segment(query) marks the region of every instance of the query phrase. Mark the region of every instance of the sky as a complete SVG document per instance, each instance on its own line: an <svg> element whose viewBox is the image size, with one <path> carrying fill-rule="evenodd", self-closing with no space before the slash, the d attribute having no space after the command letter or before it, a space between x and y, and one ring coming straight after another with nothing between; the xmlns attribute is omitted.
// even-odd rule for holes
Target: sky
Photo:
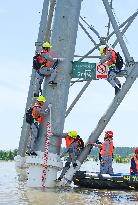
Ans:
<svg viewBox="0 0 138 205"><path fill-rule="evenodd" d="M0 113L1 117L0 122L0 150L6 150L13 149L18 147L23 119L28 93L30 77L32 70L32 60L35 50L35 41L36 43L39 28L43 2L43 0L26 0L22 1L14 0L1 1L0 14L0 24L1 28L0 37L0 52L1 60L0 91L1 96L0 105ZM78 132L85 142L110 104L114 96L114 90L108 82L104 80L99 80L97 81L93 81L65 121L64 131L73 130L77 130ZM138 146L137 127L138 119L138 94L137 90L138 86L138 80L136 80L129 92L104 130L113 130L114 134L114 140L115 146ZM82 0L81 16L86 18L87 21L99 32L101 36L106 36L107 32L108 17L103 6L102 0ZM113 10L118 23L119 25L124 21L138 9L138 0L121 0L113 0ZM138 60L137 50L138 44L137 38L138 34L138 16L125 34L124 39L129 52L136 62ZM93 44L83 31L79 28L77 33L76 48L75 54L83 55L93 48ZM68 107L84 84L85 83L77 83L71 87L68 102ZM99 42L98 38L88 29L88 30L97 43ZM109 44L111 44L116 39L114 35ZM121 52L120 46L116 46L116 50ZM91 62L98 62L95 58L88 61ZM99 55L98 49L92 55ZM103 141L104 131L99 139ZM125 79L121 79L122 84Z"/></svg>

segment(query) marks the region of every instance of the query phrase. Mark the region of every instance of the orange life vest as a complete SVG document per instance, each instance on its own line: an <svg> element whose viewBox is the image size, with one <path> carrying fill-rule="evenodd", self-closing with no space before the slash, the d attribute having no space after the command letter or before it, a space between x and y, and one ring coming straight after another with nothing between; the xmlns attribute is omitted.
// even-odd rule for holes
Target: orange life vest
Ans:
<svg viewBox="0 0 138 205"><path fill-rule="evenodd" d="M66 144L66 148L69 148L72 143L76 141L76 139L72 138L69 138L67 135L65 138ZM81 143L83 142L79 139L78 138L77 141L78 145L77 145L76 149L79 150L84 147L84 144Z"/></svg>
<svg viewBox="0 0 138 205"><path fill-rule="evenodd" d="M114 147L113 144L113 140L111 138L107 138L107 140L106 138L102 144L102 146L100 152L101 157L104 156L105 156L106 152L106 142L109 141L110 143L109 149L108 152L108 156L112 156Z"/></svg>
<svg viewBox="0 0 138 205"><path fill-rule="evenodd" d="M66 148L69 148L71 144L75 141L75 139L67 136L65 138L66 144Z"/></svg>
<svg viewBox="0 0 138 205"><path fill-rule="evenodd" d="M107 66L109 66L115 63L116 63L116 57L117 59L116 54L117 53L113 50L111 49L106 52L110 52L112 56L112 59L108 59L108 61L106 63Z"/></svg>
<svg viewBox="0 0 138 205"><path fill-rule="evenodd" d="M136 170L138 173L138 160L135 155L134 157L133 155L132 159L134 159L136 166ZM133 170L131 166L130 169L130 173L133 173Z"/></svg>
<svg viewBox="0 0 138 205"><path fill-rule="evenodd" d="M41 105L40 105L36 102L33 107L32 111L32 115L35 121L36 120L37 121L41 124L43 121L43 116L41 116L41 115L36 113L36 108L38 107L42 110L43 109Z"/></svg>
<svg viewBox="0 0 138 205"><path fill-rule="evenodd" d="M49 65L49 61L47 59L43 61L42 56L43 53L45 53L49 54L49 51L45 50L43 50L43 52L42 50L40 54L37 58L38 62L39 63L44 65L44 67L48 67Z"/></svg>

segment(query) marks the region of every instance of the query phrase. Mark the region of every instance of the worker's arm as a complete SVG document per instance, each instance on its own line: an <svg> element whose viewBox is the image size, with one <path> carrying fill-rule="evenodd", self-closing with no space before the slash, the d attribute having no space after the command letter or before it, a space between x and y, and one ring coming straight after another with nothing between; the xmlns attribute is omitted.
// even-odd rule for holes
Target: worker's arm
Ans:
<svg viewBox="0 0 138 205"><path fill-rule="evenodd" d="M96 147L101 148L102 145L101 144L93 143L92 145Z"/></svg>
<svg viewBox="0 0 138 205"><path fill-rule="evenodd" d="M111 52L108 52L100 61L101 64L106 62L107 61L109 60L107 59L112 59L112 55Z"/></svg>
<svg viewBox="0 0 138 205"><path fill-rule="evenodd" d="M53 61L55 60L51 57L53 56L51 56L47 53L42 53L42 59L43 61L47 60L52 62Z"/></svg>
<svg viewBox="0 0 138 205"><path fill-rule="evenodd" d="M81 143L80 148L83 149L84 147L84 140L83 142L82 138L79 139Z"/></svg>
<svg viewBox="0 0 138 205"><path fill-rule="evenodd" d="M42 116L46 116L44 115L48 114L50 109L49 108L49 104L46 103L46 104L43 108L42 110L40 107L36 107L36 114L40 114Z"/></svg>

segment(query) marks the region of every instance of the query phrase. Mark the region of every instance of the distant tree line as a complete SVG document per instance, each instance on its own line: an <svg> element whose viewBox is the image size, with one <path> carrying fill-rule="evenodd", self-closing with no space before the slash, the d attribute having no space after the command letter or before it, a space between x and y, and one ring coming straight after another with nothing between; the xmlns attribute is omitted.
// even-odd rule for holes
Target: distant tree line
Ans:
<svg viewBox="0 0 138 205"><path fill-rule="evenodd" d="M133 147L116 147L114 151L114 160L117 162L128 162L130 159L133 154L134 156L134 152L135 148ZM14 157L17 156L17 152L18 150L16 149L12 151L11 150L7 151L4 151L0 150L0 160L14 160ZM99 149L97 148L93 148L91 151L91 152L88 158L92 158L97 161L100 159L98 159L99 155ZM65 148L61 148L61 152L63 152Z"/></svg>
<svg viewBox="0 0 138 205"><path fill-rule="evenodd" d="M14 157L17 156L17 151L19 150L16 149L12 151L11 150L7 151L4 151L0 150L0 160L6 160L6 161L10 160L14 160Z"/></svg>
<svg viewBox="0 0 138 205"><path fill-rule="evenodd" d="M115 147L114 152L114 153L113 157L115 162L120 163L126 163L130 162L131 157L134 155L135 148L133 147ZM93 158L94 161L98 161L99 159L99 149L97 148L93 148L91 151L90 155L89 155L88 159L91 158Z"/></svg>
<svg viewBox="0 0 138 205"><path fill-rule="evenodd" d="M135 148L133 147L115 147L114 151L114 155L118 155L122 157L127 157L129 155L134 154L134 152ZM91 151L90 155L93 156L98 156L99 152L99 149L97 148L93 148Z"/></svg>

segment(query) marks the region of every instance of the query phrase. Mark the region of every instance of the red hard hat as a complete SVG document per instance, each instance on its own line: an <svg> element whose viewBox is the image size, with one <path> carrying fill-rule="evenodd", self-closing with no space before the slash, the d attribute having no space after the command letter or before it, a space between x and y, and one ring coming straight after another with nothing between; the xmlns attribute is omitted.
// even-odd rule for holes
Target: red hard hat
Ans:
<svg viewBox="0 0 138 205"><path fill-rule="evenodd" d="M113 136L113 132L111 131L106 131L105 133L109 136Z"/></svg>
<svg viewBox="0 0 138 205"><path fill-rule="evenodd" d="M138 148L135 149L135 154L138 154Z"/></svg>

